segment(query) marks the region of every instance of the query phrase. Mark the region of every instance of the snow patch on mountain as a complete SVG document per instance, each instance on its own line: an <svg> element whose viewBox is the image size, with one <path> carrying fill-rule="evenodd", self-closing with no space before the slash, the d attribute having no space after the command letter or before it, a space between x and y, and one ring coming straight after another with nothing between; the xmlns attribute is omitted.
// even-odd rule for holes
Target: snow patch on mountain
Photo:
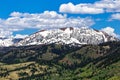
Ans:
<svg viewBox="0 0 120 80"><path fill-rule="evenodd" d="M0 45L1 47L6 46L7 47L13 45L12 39L2 39L1 37L0 41Z"/></svg>
<svg viewBox="0 0 120 80"><path fill-rule="evenodd" d="M24 46L33 45L48 44L56 43L57 44L80 44L78 45L87 44L97 44L109 41L113 41L117 39L116 38L112 36L110 36L106 33L101 31L95 30L88 28L84 27L78 28L74 28L71 27L67 28L54 29L50 30L42 30L27 37L14 45L17 46Z"/></svg>

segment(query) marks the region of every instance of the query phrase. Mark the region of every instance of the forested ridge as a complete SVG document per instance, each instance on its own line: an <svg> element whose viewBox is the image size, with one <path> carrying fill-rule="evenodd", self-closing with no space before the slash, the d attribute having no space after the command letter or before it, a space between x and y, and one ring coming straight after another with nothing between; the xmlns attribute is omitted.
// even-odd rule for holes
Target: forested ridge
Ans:
<svg viewBox="0 0 120 80"><path fill-rule="evenodd" d="M120 80L120 43L119 41L113 42L108 42L97 45L84 45L80 47L74 46L64 45L56 44L31 46L13 47L0 48L0 80L45 80Z"/></svg>

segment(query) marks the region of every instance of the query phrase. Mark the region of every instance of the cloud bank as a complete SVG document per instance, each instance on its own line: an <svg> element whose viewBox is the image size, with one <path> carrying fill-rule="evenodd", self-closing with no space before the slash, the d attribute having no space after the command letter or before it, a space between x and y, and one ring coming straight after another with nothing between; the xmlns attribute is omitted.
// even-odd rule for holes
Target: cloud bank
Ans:
<svg viewBox="0 0 120 80"><path fill-rule="evenodd" d="M29 35L25 35L17 34L13 37L17 39L18 38L22 38L22 39L28 36Z"/></svg>
<svg viewBox="0 0 120 80"><path fill-rule="evenodd" d="M101 31L103 31L112 36L117 37L115 38L120 38L120 35L119 35L115 33L115 29L111 27L104 27L106 28L102 28Z"/></svg>
<svg viewBox="0 0 120 80"><path fill-rule="evenodd" d="M58 14L57 12L53 11L45 11L42 13L34 13L36 14L25 13L15 12L11 13L9 18L5 19L0 19L0 37L7 37L11 35L12 37L13 35L11 34L15 31L18 31L23 30L28 28L43 29L51 29L55 28L68 27L89 27L94 24L94 21L90 18L79 18L81 17L73 18L68 18L66 14Z"/></svg>
<svg viewBox="0 0 120 80"><path fill-rule="evenodd" d="M110 20L120 20L120 13L115 13L117 14L112 14Z"/></svg>
<svg viewBox="0 0 120 80"><path fill-rule="evenodd" d="M66 4L61 4L59 8L59 12L67 13L80 14L98 14L102 13L115 12L120 12L120 0L100 0L102 1L97 1L94 3L86 3L74 4L71 2L70 2Z"/></svg>

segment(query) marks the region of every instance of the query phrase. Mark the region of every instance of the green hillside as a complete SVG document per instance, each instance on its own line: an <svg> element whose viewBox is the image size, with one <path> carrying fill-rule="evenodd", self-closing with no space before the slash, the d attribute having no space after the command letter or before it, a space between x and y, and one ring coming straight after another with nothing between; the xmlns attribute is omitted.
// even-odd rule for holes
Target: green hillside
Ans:
<svg viewBox="0 0 120 80"><path fill-rule="evenodd" d="M71 46L67 45L53 44L47 45L29 46L19 47L1 48L0 51L0 80L120 80L120 42L106 42L108 43L104 43L97 45L86 45L79 47Z"/></svg>

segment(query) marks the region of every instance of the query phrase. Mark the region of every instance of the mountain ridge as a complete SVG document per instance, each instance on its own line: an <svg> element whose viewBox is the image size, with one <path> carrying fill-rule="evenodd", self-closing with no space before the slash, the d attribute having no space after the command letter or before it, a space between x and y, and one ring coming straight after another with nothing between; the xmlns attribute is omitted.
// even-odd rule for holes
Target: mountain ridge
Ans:
<svg viewBox="0 0 120 80"><path fill-rule="evenodd" d="M50 30L41 30L27 37L16 44L14 45L19 46L32 45L47 44L53 44L51 43L60 44L70 44L74 45L78 44L76 45L91 44L97 44L110 41L115 41L118 39L114 37L109 35L106 33L105 32L92 29L84 27L79 28L67 27L65 28L56 29Z"/></svg>
<svg viewBox="0 0 120 80"><path fill-rule="evenodd" d="M78 46L86 44L99 44L104 42L113 41L117 41L118 39L113 36L111 36L108 34L102 31L97 30L85 27L78 28L72 27L66 27L62 28L56 29L45 30L41 30L30 35L22 39L6 38L0 38L0 46L2 47L17 46L23 46L34 45L49 44L55 43L56 44L65 44L65 45L67 44L75 46L77 45Z"/></svg>
<svg viewBox="0 0 120 80"><path fill-rule="evenodd" d="M86 80L84 79L93 80L119 80L120 78L120 73L119 75L120 69L120 40L119 42L115 41L111 42L102 43L98 45L84 45L80 47L75 46L71 46L67 45L55 44L28 46L13 47L8 51L4 53L0 52L0 80L4 80L8 79L8 80L12 79L11 80L17 79L16 80L41 80L66 80L79 80L77 79ZM16 75L16 77L12 77L15 75ZM6 48L7 50L9 49L7 48Z"/></svg>

